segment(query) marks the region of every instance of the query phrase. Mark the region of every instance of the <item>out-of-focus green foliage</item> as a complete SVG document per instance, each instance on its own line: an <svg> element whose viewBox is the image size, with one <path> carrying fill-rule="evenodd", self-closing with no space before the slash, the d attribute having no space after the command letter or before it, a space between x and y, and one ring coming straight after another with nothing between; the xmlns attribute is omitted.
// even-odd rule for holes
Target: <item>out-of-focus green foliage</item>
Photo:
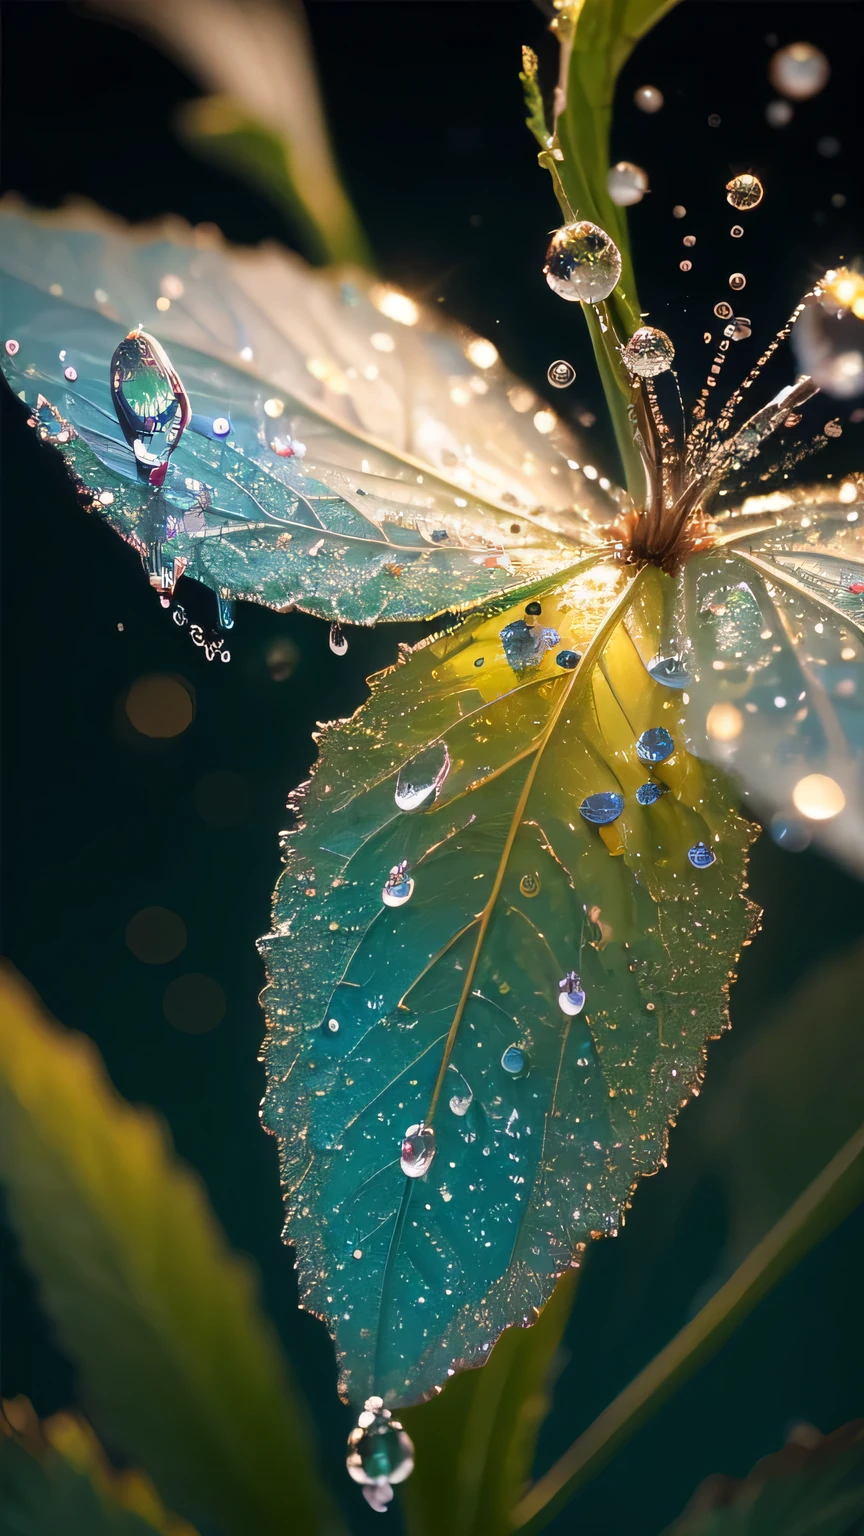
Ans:
<svg viewBox="0 0 864 1536"><path fill-rule="evenodd" d="M341 1527L317 1476L310 1431L271 1327L259 1312L250 1273L227 1249L196 1179L173 1160L163 1130L152 1114L125 1105L111 1088L94 1047L83 1037L65 1032L47 1017L9 969L0 972L0 1174L25 1260L39 1282L42 1296L67 1354L78 1365L82 1397L96 1425L153 1476L162 1494L183 1511L208 1510L228 1536L281 1536L292 1519L306 1533L338 1532Z"/></svg>

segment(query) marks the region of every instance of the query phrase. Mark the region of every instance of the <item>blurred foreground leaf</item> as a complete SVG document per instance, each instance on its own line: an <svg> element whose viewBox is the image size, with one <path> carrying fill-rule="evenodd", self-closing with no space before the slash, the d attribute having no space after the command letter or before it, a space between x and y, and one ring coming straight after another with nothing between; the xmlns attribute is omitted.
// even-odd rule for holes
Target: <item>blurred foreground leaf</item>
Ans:
<svg viewBox="0 0 864 1536"><path fill-rule="evenodd" d="M758 1462L745 1480L715 1477L702 1484L681 1519L668 1528L666 1536L858 1536L864 1526L864 1420L859 1419L824 1437L806 1425L801 1439L792 1437L783 1450Z"/></svg>
<svg viewBox="0 0 864 1536"><path fill-rule="evenodd" d="M577 1272L573 1269L562 1277L548 1303L530 1328L510 1328L502 1335L484 1366L455 1375L439 1396L426 1404L399 1413L416 1446L415 1474L400 1489L410 1536L497 1536L510 1530L510 1515L530 1475L539 1426L548 1411L556 1356L576 1293Z"/></svg>
<svg viewBox="0 0 864 1536"><path fill-rule="evenodd" d="M49 1020L19 978L6 968L0 974L0 1174L27 1265L36 1276L65 1351L79 1368L82 1397L95 1423L131 1458L146 1467L167 1499L187 1511L206 1510L231 1536L282 1536L291 1525L307 1534L342 1529L319 1482L305 1414L287 1378L278 1341L258 1311L251 1274L227 1249L196 1178L173 1160L164 1132L152 1114L131 1108L115 1095L92 1043Z"/></svg>

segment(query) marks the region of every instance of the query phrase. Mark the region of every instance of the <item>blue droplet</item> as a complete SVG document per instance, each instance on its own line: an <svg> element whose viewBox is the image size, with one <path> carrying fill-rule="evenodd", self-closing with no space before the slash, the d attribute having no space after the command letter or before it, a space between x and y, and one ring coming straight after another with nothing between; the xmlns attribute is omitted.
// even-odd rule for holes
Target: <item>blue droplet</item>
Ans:
<svg viewBox="0 0 864 1536"><path fill-rule="evenodd" d="M604 791L589 795L582 802L579 808L583 818L594 824L600 825L609 824L619 817L624 807L624 798L620 793L611 791Z"/></svg>
<svg viewBox="0 0 864 1536"><path fill-rule="evenodd" d="M449 536L447 530L432 530L431 535L430 536L433 542L440 543L447 541Z"/></svg>
<svg viewBox="0 0 864 1536"><path fill-rule="evenodd" d="M700 869L709 867L716 861L716 855L705 843L700 841L688 850L688 859L694 867Z"/></svg>
<svg viewBox="0 0 864 1536"><path fill-rule="evenodd" d="M568 670L573 669L577 666L580 659L580 653L570 650L561 650L556 657L557 664L564 669Z"/></svg>
<svg viewBox="0 0 864 1536"><path fill-rule="evenodd" d="M637 741L636 747L637 754L642 761L653 763L659 763L664 761L672 755L675 750L675 743L668 730L662 726L645 730Z"/></svg>
<svg viewBox="0 0 864 1536"><path fill-rule="evenodd" d="M640 805L647 806L654 804L661 796L668 792L668 786L656 781L649 781L639 786L636 792L636 799Z"/></svg>
<svg viewBox="0 0 864 1536"><path fill-rule="evenodd" d="M505 1071L515 1076L520 1074L525 1070L526 1059L524 1051L516 1045L511 1045L506 1048L501 1058L501 1064Z"/></svg>

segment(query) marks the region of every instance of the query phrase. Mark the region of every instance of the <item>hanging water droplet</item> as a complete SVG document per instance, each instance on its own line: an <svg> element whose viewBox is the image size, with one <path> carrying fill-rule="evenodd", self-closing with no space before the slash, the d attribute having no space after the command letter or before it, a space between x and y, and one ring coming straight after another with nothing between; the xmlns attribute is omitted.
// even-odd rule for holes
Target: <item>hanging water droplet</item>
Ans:
<svg viewBox="0 0 864 1536"><path fill-rule="evenodd" d="M346 654L348 649L348 641L338 623L334 623L330 625L329 638L329 646L332 652L338 656L342 656Z"/></svg>
<svg viewBox="0 0 864 1536"><path fill-rule="evenodd" d="M575 971L569 971L565 977L559 982L559 996L558 1001L560 1010L570 1016L578 1015L584 1007L586 997L580 977Z"/></svg>
<svg viewBox="0 0 864 1536"><path fill-rule="evenodd" d="M448 1069L459 1080L456 1088L449 1101L449 1106L453 1114L460 1118L466 1115L473 1101L474 1096L473 1091L467 1081L453 1064L451 1063Z"/></svg>
<svg viewBox="0 0 864 1536"><path fill-rule="evenodd" d="M403 860L392 868L382 891L382 900L385 905L394 908L400 907L409 901L414 891L414 880L409 876L407 861Z"/></svg>
<svg viewBox="0 0 864 1536"><path fill-rule="evenodd" d="M590 795L583 799L579 809L583 818L593 824L600 825L605 825L615 821L624 809L624 799L620 793L612 791L602 791Z"/></svg>
<svg viewBox="0 0 864 1536"><path fill-rule="evenodd" d="M609 169L607 176L607 189L612 202L621 207L632 206L641 202L649 186L649 175L640 167L630 162L621 161Z"/></svg>
<svg viewBox="0 0 864 1536"><path fill-rule="evenodd" d="M663 795L668 792L668 786L657 781L648 781L637 788L636 793L637 802L643 806L648 806L653 804Z"/></svg>
<svg viewBox="0 0 864 1536"><path fill-rule="evenodd" d="M688 850L688 859L695 868L700 869L709 867L716 861L716 855L705 843L700 841Z"/></svg>
<svg viewBox="0 0 864 1536"><path fill-rule="evenodd" d="M551 628L528 624L525 620L518 619L505 626L500 633L507 662L515 672L520 672L538 665L547 650L560 643L560 636L557 631Z"/></svg>
<svg viewBox="0 0 864 1536"><path fill-rule="evenodd" d="M576 371L568 361L560 359L549 365L547 372L547 379L552 386L558 388L565 388L572 384L576 376Z"/></svg>
<svg viewBox="0 0 864 1536"><path fill-rule="evenodd" d="M664 97L662 92L656 87L652 85L643 85L634 92L634 102L638 109L649 114L653 114L661 110L664 104Z"/></svg>
<svg viewBox="0 0 864 1536"><path fill-rule="evenodd" d="M402 1171L407 1177L416 1178L422 1177L429 1169L436 1153L436 1137L433 1129L420 1123L408 1127L402 1141L400 1163Z"/></svg>
<svg viewBox="0 0 864 1536"><path fill-rule="evenodd" d="M191 417L189 401L181 381L160 344L143 330L138 329L129 333L116 348L110 363L110 382L112 401L124 437L135 455L139 474L156 485L163 483L168 461Z"/></svg>
<svg viewBox="0 0 864 1536"><path fill-rule="evenodd" d="M738 211L745 211L756 207L762 200L764 193L763 186L757 177L748 173L734 176L726 185L727 202Z"/></svg>
<svg viewBox="0 0 864 1536"><path fill-rule="evenodd" d="M651 662L647 669L651 677L665 686L675 688L685 688L691 680L685 664L680 656L673 654L658 654Z"/></svg>
<svg viewBox="0 0 864 1536"><path fill-rule="evenodd" d="M450 760L446 745L440 741L424 749L399 770L394 796L397 807L404 811L416 811L427 807L437 799L441 787L450 769Z"/></svg>
<svg viewBox="0 0 864 1536"><path fill-rule="evenodd" d="M387 1491L391 1484L403 1482L410 1474L414 1464L414 1446L400 1424L384 1406L380 1397L369 1397L355 1427L349 1435L346 1464L349 1475L356 1482L377 1493L381 1504L389 1503Z"/></svg>
<svg viewBox="0 0 864 1536"><path fill-rule="evenodd" d="M650 326L642 326L635 331L622 350L623 360L630 371L642 378L652 378L666 371L671 367L675 354L673 343L665 332Z"/></svg>
<svg viewBox="0 0 864 1536"><path fill-rule="evenodd" d="M776 90L795 101L807 100L819 93L826 85L830 75L830 66L827 58L818 48L808 42L797 42L778 50L772 57L769 67L769 77Z"/></svg>
<svg viewBox="0 0 864 1536"><path fill-rule="evenodd" d="M228 597L221 594L217 594L217 599L218 621L220 628L227 631L234 627L234 605L232 600Z"/></svg>
<svg viewBox="0 0 864 1536"><path fill-rule="evenodd" d="M636 753L643 762L660 763L669 758L675 751L675 743L669 731L665 727L648 728L641 734L636 743Z"/></svg>
<svg viewBox="0 0 864 1536"><path fill-rule="evenodd" d="M619 250L608 234L598 226L588 221L576 221L556 231L548 248L544 270L549 286L560 296L568 301L596 303L609 297L621 276L621 258Z"/></svg>
<svg viewBox="0 0 864 1536"><path fill-rule="evenodd" d="M741 273L736 272L731 275L729 279L729 286L735 291L741 291L746 285L746 277Z"/></svg>
<svg viewBox="0 0 864 1536"><path fill-rule="evenodd" d="M507 1047L501 1056L501 1065L505 1071L514 1076L520 1076L525 1074L527 1065L527 1055L521 1047L514 1044Z"/></svg>

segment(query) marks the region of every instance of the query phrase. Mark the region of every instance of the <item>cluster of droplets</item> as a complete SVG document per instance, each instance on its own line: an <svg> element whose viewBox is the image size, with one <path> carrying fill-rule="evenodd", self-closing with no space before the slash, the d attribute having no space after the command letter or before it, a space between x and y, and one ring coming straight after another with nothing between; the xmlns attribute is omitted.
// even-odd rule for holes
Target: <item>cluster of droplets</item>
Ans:
<svg viewBox="0 0 864 1536"><path fill-rule="evenodd" d="M403 1481L412 1473L414 1462L414 1445L401 1425L384 1406L382 1398L374 1396L367 1399L356 1426L349 1435L346 1465L350 1477L361 1486L365 1498L374 1510L382 1513L393 1499L393 1485Z"/></svg>

